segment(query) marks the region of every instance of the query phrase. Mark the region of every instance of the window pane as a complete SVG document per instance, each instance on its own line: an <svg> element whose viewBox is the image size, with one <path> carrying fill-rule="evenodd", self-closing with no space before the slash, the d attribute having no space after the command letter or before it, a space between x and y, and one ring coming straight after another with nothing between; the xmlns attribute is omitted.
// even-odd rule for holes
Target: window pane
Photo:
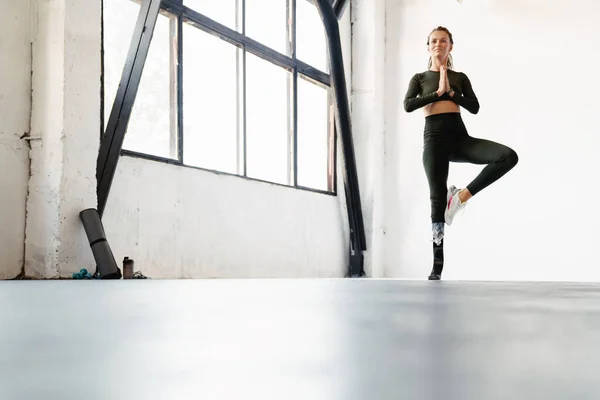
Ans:
<svg viewBox="0 0 600 400"><path fill-rule="evenodd" d="M176 40L175 42L176 20L171 15L159 14L157 21L125 137L123 148L141 153L170 158L177 158L177 114L175 90ZM106 93L105 120L108 120L122 74L125 61L129 49L140 6L128 0L104 0L105 87Z"/></svg>
<svg viewBox="0 0 600 400"><path fill-rule="evenodd" d="M298 59L308 64L325 72L329 72L328 64L327 45L326 37L323 23L319 14L318 10L311 0L296 0L297 7L296 14L296 52Z"/></svg>
<svg viewBox="0 0 600 400"><path fill-rule="evenodd" d="M236 24L237 18L237 12L238 2L240 5L242 0L184 0L182 4L230 28L241 32L241 22Z"/></svg>
<svg viewBox="0 0 600 400"><path fill-rule="evenodd" d="M288 40L287 25L288 21L287 8L287 0L246 0L245 5L245 27L247 36L283 54L288 55Z"/></svg>
<svg viewBox="0 0 600 400"><path fill-rule="evenodd" d="M133 151L170 158L177 158L177 121L176 82L176 19L163 14L159 14L153 35L127 131L123 147Z"/></svg>
<svg viewBox="0 0 600 400"><path fill-rule="evenodd" d="M238 48L216 37L184 23L183 30L183 67L184 75L183 80L184 164L233 173L237 173L238 94L237 65Z"/></svg>
<svg viewBox="0 0 600 400"><path fill-rule="evenodd" d="M298 77L298 129L297 133L298 179L298 185L321 190L328 190L329 165L330 147L334 144L330 142L330 128L328 106L328 91L324 88Z"/></svg>
<svg viewBox="0 0 600 400"><path fill-rule="evenodd" d="M247 133L247 176L255 178L285 184L289 182L289 136L288 106L289 92L288 87L291 77L289 72L269 62L247 52L247 85L246 103Z"/></svg>
<svg viewBox="0 0 600 400"><path fill-rule="evenodd" d="M104 64L104 116L105 126L108 121L120 80L139 12L140 6L132 1L128 0L103 0L103 26Z"/></svg>

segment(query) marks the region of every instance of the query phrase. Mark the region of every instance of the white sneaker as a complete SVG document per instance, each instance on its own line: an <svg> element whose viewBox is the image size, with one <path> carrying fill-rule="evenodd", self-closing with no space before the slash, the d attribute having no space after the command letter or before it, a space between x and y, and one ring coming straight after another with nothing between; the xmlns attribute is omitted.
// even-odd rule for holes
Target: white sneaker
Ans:
<svg viewBox="0 0 600 400"><path fill-rule="evenodd" d="M447 196L447 200L446 198L447 203L447 205L450 200L451 196L452 196L460 191L461 190L455 187L457 186L451 185L448 189Z"/></svg>
<svg viewBox="0 0 600 400"><path fill-rule="evenodd" d="M452 223L454 218L457 212L464 209L466 207L466 203L462 203L459 198L458 194L460 191L460 189L457 189L453 186L450 187L447 197L447 203L445 211L445 222L449 227Z"/></svg>

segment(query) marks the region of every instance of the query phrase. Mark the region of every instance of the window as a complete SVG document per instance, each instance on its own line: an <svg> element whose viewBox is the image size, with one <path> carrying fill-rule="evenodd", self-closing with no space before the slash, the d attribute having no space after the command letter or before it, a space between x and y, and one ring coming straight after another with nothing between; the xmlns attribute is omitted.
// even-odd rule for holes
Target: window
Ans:
<svg viewBox="0 0 600 400"><path fill-rule="evenodd" d="M242 0L183 0L184 5L204 15L213 20L230 28L241 32L241 24L239 16L241 13L241 6Z"/></svg>
<svg viewBox="0 0 600 400"><path fill-rule="evenodd" d="M329 155L335 143L331 142L333 125L330 121L329 102L329 95L327 90L321 86L310 82L304 79L298 79L298 132L297 136L298 156L298 185L323 190L327 190L330 184L326 171L328 170Z"/></svg>
<svg viewBox="0 0 600 400"><path fill-rule="evenodd" d="M246 135L247 173L249 177L285 184L289 181L291 150L289 133L291 129L288 110L289 84L291 80L291 75L288 71L252 54L247 54L246 65Z"/></svg>
<svg viewBox="0 0 600 400"><path fill-rule="evenodd" d="M175 70L177 54L171 43L175 39L176 17L163 11L158 17L135 101L133 107L123 148L165 158L177 158L177 111L176 92L170 80ZM105 105L112 105L120 80L123 67L129 48L129 44L140 8L138 4L131 1L115 0L104 0L105 46L111 56L104 59L105 97ZM110 114L111 108L105 106L104 119L106 125ZM122 40L126 36L130 40ZM120 7L123 2L126 6Z"/></svg>
<svg viewBox="0 0 600 400"><path fill-rule="evenodd" d="M327 43L323 25L318 11L312 0L162 0L160 13L157 20L124 140L123 153L186 166L222 172L273 183L335 194L335 145L328 71ZM104 122L108 121L128 52L141 4L150 0L103 0L104 44Z"/></svg>
<svg viewBox="0 0 600 400"><path fill-rule="evenodd" d="M319 14L312 0L296 0L297 4L297 11L296 20L297 27L296 38L297 57L302 61L325 72L329 71L327 52L325 30Z"/></svg>
<svg viewBox="0 0 600 400"><path fill-rule="evenodd" d="M245 0L245 34L252 39L258 41L282 54L290 55L288 42L291 42L291 30L288 23L291 17L288 14L288 8L292 1L290 0Z"/></svg>
<svg viewBox="0 0 600 400"><path fill-rule="evenodd" d="M233 173L238 173L238 154L237 143L241 126L238 112L238 99L241 93L237 80L238 74L238 62L241 52L238 48L218 38L189 25L183 24L183 58L184 62L182 87L183 91L183 158L187 165Z"/></svg>

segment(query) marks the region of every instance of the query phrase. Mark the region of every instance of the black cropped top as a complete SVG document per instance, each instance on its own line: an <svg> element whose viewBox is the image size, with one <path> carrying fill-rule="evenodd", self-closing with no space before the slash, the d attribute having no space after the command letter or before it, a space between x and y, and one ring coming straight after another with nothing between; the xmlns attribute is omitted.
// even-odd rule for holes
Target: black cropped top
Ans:
<svg viewBox="0 0 600 400"><path fill-rule="evenodd" d="M469 79L466 74L447 69L448 80L455 93L451 97L447 92L438 97L437 90L439 86L440 72L428 70L414 75L410 81L404 100L404 108L406 112L411 112L428 104L443 100L450 100L461 106L473 114L477 114L480 106Z"/></svg>

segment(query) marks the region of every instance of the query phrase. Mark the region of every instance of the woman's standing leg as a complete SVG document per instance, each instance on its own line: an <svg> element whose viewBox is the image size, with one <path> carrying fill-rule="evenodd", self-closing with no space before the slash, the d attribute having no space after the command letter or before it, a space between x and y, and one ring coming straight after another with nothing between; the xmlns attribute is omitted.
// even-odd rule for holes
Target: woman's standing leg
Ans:
<svg viewBox="0 0 600 400"><path fill-rule="evenodd" d="M443 253L444 225L444 217L445 207L447 200L447 182L449 167L449 162L447 146L442 143L436 143L435 141L425 142L423 153L423 163L429 186L430 196L433 248L433 268L428 279L431 280L439 280L442 273L444 260Z"/></svg>
<svg viewBox="0 0 600 400"><path fill-rule="evenodd" d="M443 229L445 207L447 198L447 181L449 170L449 158L447 148L442 143L438 143L432 142L425 143L423 151L423 164L429 187L431 211L430 216L433 227L440 223Z"/></svg>
<svg viewBox="0 0 600 400"><path fill-rule="evenodd" d="M433 266L429 276L427 280L440 280L442 274L444 263L444 243L442 238L441 244L433 243Z"/></svg>

